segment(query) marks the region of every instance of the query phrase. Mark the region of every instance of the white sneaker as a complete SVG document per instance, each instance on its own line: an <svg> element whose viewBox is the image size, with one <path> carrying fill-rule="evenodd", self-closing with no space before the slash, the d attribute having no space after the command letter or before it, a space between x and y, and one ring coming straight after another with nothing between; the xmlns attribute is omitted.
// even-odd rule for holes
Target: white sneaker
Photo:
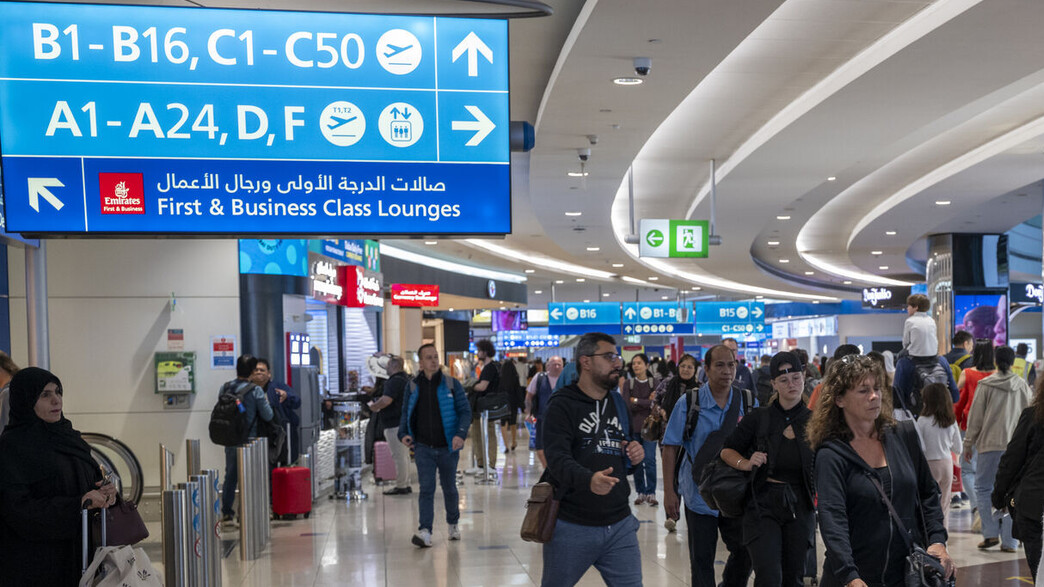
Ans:
<svg viewBox="0 0 1044 587"><path fill-rule="evenodd" d="M676 521L670 518L666 518L664 525L668 532L672 533L676 531Z"/></svg>
<svg viewBox="0 0 1044 587"><path fill-rule="evenodd" d="M449 525L449 529L448 534L449 540L453 541L457 541L461 540L461 534L458 525L454 524L453 525Z"/></svg>
<svg viewBox="0 0 1044 587"><path fill-rule="evenodd" d="M477 467L473 467L466 470L465 469L465 474L470 475L477 475L482 472L482 469Z"/></svg>
<svg viewBox="0 0 1044 587"><path fill-rule="evenodd" d="M975 512L970 530L974 533L981 532L982 526L981 518L979 512Z"/></svg>
<svg viewBox="0 0 1044 587"><path fill-rule="evenodd" d="M411 542L415 545L422 548L431 547L432 545L432 536L430 531L426 529L421 529L412 537Z"/></svg>

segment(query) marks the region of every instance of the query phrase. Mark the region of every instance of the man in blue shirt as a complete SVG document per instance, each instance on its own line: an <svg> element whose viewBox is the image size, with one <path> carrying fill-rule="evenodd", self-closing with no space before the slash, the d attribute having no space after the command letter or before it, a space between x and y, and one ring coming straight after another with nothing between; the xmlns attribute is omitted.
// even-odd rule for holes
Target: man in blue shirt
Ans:
<svg viewBox="0 0 1044 587"><path fill-rule="evenodd" d="M250 425L248 437L253 438L258 436L257 418L267 422L271 421L274 413L262 389L250 381L258 360L249 354L243 354L237 360L236 369L237 377L223 385L218 394L229 393L241 395L241 405ZM238 479L238 464L236 446L225 446L226 464L221 506L223 526L227 529L237 527L233 509Z"/></svg>
<svg viewBox="0 0 1044 587"><path fill-rule="evenodd" d="M300 418L297 412L301 405L301 398L290 386L283 382L277 382L272 379L270 363L266 358L258 358L257 363L250 380L264 391L270 405L284 427L288 423L292 426L287 440L292 450L287 454L280 456L280 460L289 463L297 462L300 452L298 437Z"/></svg>
<svg viewBox="0 0 1044 587"><path fill-rule="evenodd" d="M690 411L686 394L681 397L672 412L663 438L664 502L667 516L673 519L679 518L679 494L683 498L688 534L692 587L715 587L714 566L717 537L719 532L730 554L721 579L723 587L746 587L752 568L750 556L742 542L742 519L719 516L717 511L710 509L700 496L692 474L693 469L701 470L710 459L718 458L725 439L743 415L744 408L741 390L733 386L737 365L736 354L726 345L716 345L708 352L705 364L708 379L691 398L698 403L698 410ZM680 461L680 469L675 477L676 464Z"/></svg>

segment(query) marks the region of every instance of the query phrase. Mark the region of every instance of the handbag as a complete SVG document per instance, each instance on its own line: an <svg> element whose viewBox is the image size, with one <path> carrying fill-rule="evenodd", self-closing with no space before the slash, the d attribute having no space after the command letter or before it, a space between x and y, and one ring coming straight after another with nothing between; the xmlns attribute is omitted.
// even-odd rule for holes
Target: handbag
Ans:
<svg viewBox="0 0 1044 587"><path fill-rule="evenodd" d="M126 501L119 494L114 505L104 509L92 519L92 538L94 544L104 546L128 546L136 544L149 536L148 530L134 503ZM105 538L103 539L101 529L101 515L106 517L106 527Z"/></svg>
<svg viewBox="0 0 1044 587"><path fill-rule="evenodd" d="M553 537L559 509L561 496L550 482L542 481L535 484L531 489L531 494L526 504L526 512L521 529L521 538L525 541L544 544L551 541Z"/></svg>
<svg viewBox="0 0 1044 587"><path fill-rule="evenodd" d="M152 565L150 560L143 549L129 546L109 546L96 549L94 559L81 578L78 587L162 587L161 575Z"/></svg>
<svg viewBox="0 0 1044 587"><path fill-rule="evenodd" d="M477 400L477 407L479 412L488 412L488 419L492 421L503 418L510 415L510 406L508 394L502 391L494 391L479 396Z"/></svg>
<svg viewBox="0 0 1044 587"><path fill-rule="evenodd" d="M871 472L866 472L867 476L877 490L888 509L910 551L906 558L904 572L904 587L952 587L954 583L954 578L946 579L946 574L939 558L932 555L919 545L914 543L911 535L896 512L892 503L886 494L879 480Z"/></svg>
<svg viewBox="0 0 1044 587"><path fill-rule="evenodd" d="M665 431L665 425L663 419L656 413L652 413L643 420L641 435L642 439L649 442L657 442L661 440Z"/></svg>
<svg viewBox="0 0 1044 587"><path fill-rule="evenodd" d="M753 478L753 472L741 471L727 464L719 458L715 458L705 465L700 475L698 486L700 495L709 507L716 510L725 517L736 518L743 516L750 495Z"/></svg>

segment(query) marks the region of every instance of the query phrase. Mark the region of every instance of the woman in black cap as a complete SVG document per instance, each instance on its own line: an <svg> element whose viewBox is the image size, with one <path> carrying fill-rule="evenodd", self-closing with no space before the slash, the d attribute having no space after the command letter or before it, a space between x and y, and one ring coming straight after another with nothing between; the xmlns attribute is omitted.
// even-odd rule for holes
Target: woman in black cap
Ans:
<svg viewBox="0 0 1044 587"><path fill-rule="evenodd" d="M801 586L806 573L805 564L815 523L812 480L813 454L805 437L805 427L812 413L803 402L804 368L795 353L781 352L773 356L769 368L774 393L769 405L757 408L741 420L724 444L720 457L725 463L743 472L755 469L753 498L749 500L743 520L743 540L750 553L755 573L755 586Z"/></svg>
<svg viewBox="0 0 1044 587"><path fill-rule="evenodd" d="M81 508L97 509L115 503L116 487L103 480L99 465L93 460L89 446L62 413L63 390L59 379L47 370L31 367L19 371L10 383L10 423L0 437L0 585L41 586L65 586L78 584L81 573Z"/></svg>

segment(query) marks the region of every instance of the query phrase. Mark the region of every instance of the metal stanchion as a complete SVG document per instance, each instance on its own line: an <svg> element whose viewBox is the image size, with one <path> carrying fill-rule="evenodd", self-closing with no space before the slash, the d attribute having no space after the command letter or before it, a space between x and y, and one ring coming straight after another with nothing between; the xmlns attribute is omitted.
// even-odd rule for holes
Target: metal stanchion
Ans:
<svg viewBox="0 0 1044 587"><path fill-rule="evenodd" d="M236 447L239 484L240 508L240 550L241 560L245 561L254 560L256 548L254 540L252 513L252 489L249 476L252 472L252 444Z"/></svg>
<svg viewBox="0 0 1044 587"><path fill-rule="evenodd" d="M260 439L258 442L260 449L258 473L259 479L259 486L262 490L261 493L263 496L258 510L260 526L262 530L262 548L270 542L271 534L271 516L270 512L271 508L271 486L269 468L269 448L267 439Z"/></svg>
<svg viewBox="0 0 1044 587"><path fill-rule="evenodd" d="M482 442L482 447L481 447L484 465L482 478L476 482L479 484L494 484L496 481L490 478L490 469L488 445L490 439L488 437L488 431L489 411L482 411L480 417L480 434Z"/></svg>
<svg viewBox="0 0 1044 587"><path fill-rule="evenodd" d="M221 587L222 581L221 569L222 551L220 533L221 514L220 507L220 495L219 472L213 469L204 470L203 474L207 479L209 489L203 492L204 502L204 508L210 511L209 517L204 517L208 538L205 542L207 548L208 572L207 583L208 587Z"/></svg>
<svg viewBox="0 0 1044 587"><path fill-rule="evenodd" d="M159 445L160 467L160 490L164 491L173 487L172 478L172 471L174 464L174 453L168 449L162 443Z"/></svg>
<svg viewBox="0 0 1044 587"><path fill-rule="evenodd" d="M196 439L186 439L186 458L187 474L186 478L191 478L192 476L201 474L201 455L200 440Z"/></svg>
<svg viewBox="0 0 1044 587"><path fill-rule="evenodd" d="M185 540L187 529L185 522L186 508L186 496L184 490L164 490L162 507L163 525L163 562L166 587L188 587L190 584Z"/></svg>
<svg viewBox="0 0 1044 587"><path fill-rule="evenodd" d="M205 580L205 574L202 544L203 537L202 512L202 502L199 482L189 481L184 483L179 483L177 488L185 491L186 499L186 518L188 522L185 530L186 538L186 556L188 569L189 585L202 586Z"/></svg>
<svg viewBox="0 0 1044 587"><path fill-rule="evenodd" d="M213 507L213 485L210 477L204 473L189 477L190 482L197 484L198 488L199 503L198 507L199 525L197 537L198 541L198 556L200 560L200 585L209 586L213 567L215 562L212 557L212 544L215 539L213 535L214 518Z"/></svg>

